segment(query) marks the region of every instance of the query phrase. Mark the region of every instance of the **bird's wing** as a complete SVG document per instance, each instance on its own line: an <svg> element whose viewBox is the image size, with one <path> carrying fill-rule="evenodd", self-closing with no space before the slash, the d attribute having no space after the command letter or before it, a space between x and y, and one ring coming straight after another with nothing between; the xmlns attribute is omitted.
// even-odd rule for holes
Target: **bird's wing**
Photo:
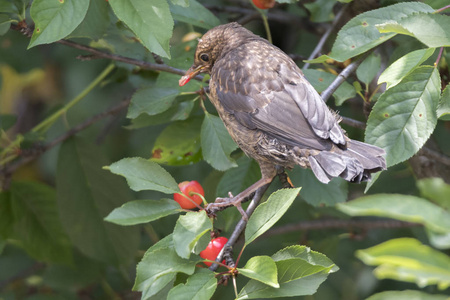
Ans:
<svg viewBox="0 0 450 300"><path fill-rule="evenodd" d="M345 145L346 141L343 130L339 125L335 115L330 110L318 93L302 74L291 68L285 64L280 64L280 69L279 73L281 78L285 80L289 78L296 78L285 85L285 89L297 105L316 134L323 139L330 139L336 144Z"/></svg>
<svg viewBox="0 0 450 300"><path fill-rule="evenodd" d="M306 80L297 68L298 72L289 65L289 58L279 50L278 56L256 55L247 47L244 52L240 51L230 52L234 59L222 59L216 63L212 71L212 79L216 84L216 92L220 102L228 112L233 114L240 123L248 128L261 130L274 137L286 143L304 148L310 148L320 150L329 150L332 145L330 139L336 144L341 144L345 145L346 141L342 130L339 126L335 117L314 89Z"/></svg>

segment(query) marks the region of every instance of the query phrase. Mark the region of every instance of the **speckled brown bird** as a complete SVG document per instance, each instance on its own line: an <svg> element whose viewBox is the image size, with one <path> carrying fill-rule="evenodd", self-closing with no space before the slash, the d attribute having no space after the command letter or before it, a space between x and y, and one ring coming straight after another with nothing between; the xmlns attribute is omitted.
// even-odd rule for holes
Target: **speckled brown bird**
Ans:
<svg viewBox="0 0 450 300"><path fill-rule="evenodd" d="M371 173L386 169L385 151L375 146L349 139L339 124L339 116L330 110L291 58L275 46L236 23L230 23L212 28L200 39L196 50L194 64L180 80L180 85L184 85L193 77L199 73L207 73L211 75L209 97L219 114L232 138L247 155L255 159L260 165L262 178L232 200L237 202L248 196L256 189L270 182L276 174L276 165L292 169L296 165L306 168L311 168L318 180L326 184L334 177L341 177L348 181L357 183L369 180Z"/></svg>

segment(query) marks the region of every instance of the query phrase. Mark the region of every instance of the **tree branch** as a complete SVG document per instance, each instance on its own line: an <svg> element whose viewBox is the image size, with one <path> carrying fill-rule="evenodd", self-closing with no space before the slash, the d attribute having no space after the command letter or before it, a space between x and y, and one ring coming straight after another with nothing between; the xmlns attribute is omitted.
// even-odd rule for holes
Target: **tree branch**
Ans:
<svg viewBox="0 0 450 300"><path fill-rule="evenodd" d="M131 65L135 65L140 67L140 68L149 70L160 71L171 73L179 75L185 75L186 71L184 70L172 67L165 64L157 63L151 63L144 61L122 56L115 54L107 53L85 45L80 44L67 40L60 40L56 42L58 43L72 47L81 50L86 51L98 57L105 58L126 63ZM201 81L203 78L203 76L196 76L195 79Z"/></svg>
<svg viewBox="0 0 450 300"><path fill-rule="evenodd" d="M372 51L368 51L360 56L359 58L347 66L336 78L330 85L330 86L321 93L321 97L326 103L330 97L345 80L354 72L355 72L358 67L364 60L364 59L372 53Z"/></svg>
<svg viewBox="0 0 450 300"><path fill-rule="evenodd" d="M417 223L407 222L389 219L373 220L350 220L328 219L324 219L320 220L303 221L295 224L290 224L273 228L262 235L262 237L268 237L293 232L311 230L336 229L361 229L368 230L377 229L404 228L422 226L421 224Z"/></svg>
<svg viewBox="0 0 450 300"><path fill-rule="evenodd" d="M144 61L122 56L120 55L104 52L94 48L68 40L60 40L56 42L61 44L77 49L88 52L95 56L95 57L109 59L116 61L118 61L137 66L143 69L150 70L166 72L175 74L180 75L185 75L186 71L181 69L176 68L160 63L151 63ZM23 26L11 25L12 30L13 29L21 32L25 35L29 37L28 32L29 27L25 29ZM195 79L201 81L203 80L203 76L196 75Z"/></svg>
<svg viewBox="0 0 450 300"><path fill-rule="evenodd" d="M321 52L324 45L331 33L336 27L337 24L340 20L346 10L348 6L349 5L344 5L336 15L333 21L330 25L326 31L322 36L315 48L312 52L308 58L308 60L312 60L313 59ZM303 70L309 69L310 63L305 63L304 67L303 65Z"/></svg>
<svg viewBox="0 0 450 300"><path fill-rule="evenodd" d="M232 249L241 234L245 229L247 222L243 217L237 224L227 243L225 245L215 260L220 263L223 259L224 253L226 249ZM262 197L270 185L270 183L256 190L255 194L253 198L246 211L246 215L247 215L249 219L261 200ZM208 268L213 271L214 271L218 268L219 264L213 264Z"/></svg>

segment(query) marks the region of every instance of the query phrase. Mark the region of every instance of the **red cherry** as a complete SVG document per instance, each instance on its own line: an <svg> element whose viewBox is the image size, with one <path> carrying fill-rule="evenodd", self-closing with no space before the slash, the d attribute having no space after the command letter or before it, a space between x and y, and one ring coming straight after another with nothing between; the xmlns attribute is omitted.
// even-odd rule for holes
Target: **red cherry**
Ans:
<svg viewBox="0 0 450 300"><path fill-rule="evenodd" d="M182 193L174 193L174 200L179 203L180 207L184 209L190 209L198 207L193 203L194 201L198 206L203 202L202 198L198 195L191 193L198 193L204 196L204 191L201 185L196 181L185 181L178 184L179 187ZM188 196L187 199L184 195ZM191 199L192 201L188 200Z"/></svg>
<svg viewBox="0 0 450 300"><path fill-rule="evenodd" d="M225 237L217 237L219 238L212 239L204 250L200 252L200 257L210 260L214 261L217 257L220 252L227 242L229 240ZM213 263L210 262L204 262L208 267ZM225 261L221 262L225 264Z"/></svg>
<svg viewBox="0 0 450 300"><path fill-rule="evenodd" d="M275 0L252 0L256 7L257 7L261 9L267 9L272 8L275 4Z"/></svg>

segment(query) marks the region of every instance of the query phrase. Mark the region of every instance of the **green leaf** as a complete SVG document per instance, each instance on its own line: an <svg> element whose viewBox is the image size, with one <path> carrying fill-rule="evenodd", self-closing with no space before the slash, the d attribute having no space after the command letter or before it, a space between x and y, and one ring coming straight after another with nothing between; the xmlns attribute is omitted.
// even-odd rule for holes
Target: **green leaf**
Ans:
<svg viewBox="0 0 450 300"><path fill-rule="evenodd" d="M437 110L437 114L438 118L445 121L449 121L450 119L450 84L448 84L444 90L440 99Z"/></svg>
<svg viewBox="0 0 450 300"><path fill-rule="evenodd" d="M444 182L443 178L426 178L417 181L417 186L420 191L421 195L425 198L429 199L448 211L450 211L450 203L449 199L450 191L450 185Z"/></svg>
<svg viewBox="0 0 450 300"><path fill-rule="evenodd" d="M170 10L174 19L178 21L184 22L192 25L207 29L220 25L220 21L211 11L207 9L201 4L195 0L189 0L189 9L178 5L174 5L170 3Z"/></svg>
<svg viewBox="0 0 450 300"><path fill-rule="evenodd" d="M202 158L201 154L200 135L202 120L201 118L191 118L184 121L174 122L165 128L158 137L152 150L152 156L151 160L161 164L174 165L185 165L198 162Z"/></svg>
<svg viewBox="0 0 450 300"><path fill-rule="evenodd" d="M377 24L376 26L381 33L396 33L409 35L414 37L429 47L446 47L450 46L450 17L445 15L437 14L430 12L427 13L423 12L418 12L418 13L406 16L400 19L392 20L382 24Z"/></svg>
<svg viewBox="0 0 450 300"><path fill-rule="evenodd" d="M58 157L56 182L57 190L57 199L62 223L73 244L84 254L99 261L117 265L126 264L133 259L139 243L139 228L123 227L104 222L104 217L115 208L130 200L130 195L128 187L120 178L102 170L102 166L108 163L101 148L88 141L78 138L72 138L65 141L60 148Z"/></svg>
<svg viewBox="0 0 450 300"><path fill-rule="evenodd" d="M383 93L374 106L367 123L365 142L375 145L386 150L386 160L388 168L409 158L417 152L426 142L433 131L437 123L436 110L440 94L440 79L438 71L434 68L429 66L423 66L416 69L404 78L400 83Z"/></svg>
<svg viewBox="0 0 450 300"><path fill-rule="evenodd" d="M380 55L376 53L372 53L365 59L357 69L356 72L357 78L361 81L367 86L370 84L375 77L379 71L381 66L381 59Z"/></svg>
<svg viewBox="0 0 450 300"><path fill-rule="evenodd" d="M109 52L138 60L142 60L151 62L153 60L153 56L144 45L142 45L132 32L121 23L117 21L117 20L111 11L109 11L109 16L114 19L115 24L108 27L106 33L98 41L94 40L90 41L90 46L99 49L105 49ZM131 65L117 61L114 63L119 67L132 72L135 67ZM136 76L131 76L129 79L133 80Z"/></svg>
<svg viewBox="0 0 450 300"><path fill-rule="evenodd" d="M186 284L180 284L174 287L169 293L167 299L170 300L182 300L186 299L205 300L210 300L215 291L217 286L217 280L215 277L215 273L207 269L199 269L196 273L188 277Z"/></svg>
<svg viewBox="0 0 450 300"><path fill-rule="evenodd" d="M155 251L159 249L169 248L173 248L173 235L174 234L170 233L148 249L144 255L144 258L147 253L149 253Z"/></svg>
<svg viewBox="0 0 450 300"><path fill-rule="evenodd" d="M9 16L4 14L0 14L0 36L4 35L5 34L9 31L11 24L14 21Z"/></svg>
<svg viewBox="0 0 450 300"><path fill-rule="evenodd" d="M320 284L326 280L328 274L319 272L315 274L295 280L287 282L279 281L280 285L280 288L274 288L252 279L240 292L237 300L248 299L261 299L285 297L291 297L309 295L315 294ZM285 271L279 267L278 272L280 273ZM302 265L293 265L299 267L305 267ZM295 260L299 262L302 260Z"/></svg>
<svg viewBox="0 0 450 300"><path fill-rule="evenodd" d="M164 275L157 279L151 289L142 294L141 299L155 300L166 299L167 299L169 293L175 284L177 277L175 274L171 273L170 274ZM152 290L158 290L155 294ZM172 279L169 282L168 279Z"/></svg>
<svg viewBox="0 0 450 300"><path fill-rule="evenodd" d="M125 177L130 188L135 191L148 190L153 190L162 192L166 194L172 194L180 192L178 185L171 175L164 169L156 163L142 158L134 157L136 158L125 158L110 165L108 168L112 173Z"/></svg>
<svg viewBox="0 0 450 300"><path fill-rule="evenodd" d="M8 0L0 2L0 13L18 14L19 13L15 4L10 0Z"/></svg>
<svg viewBox="0 0 450 300"><path fill-rule="evenodd" d="M179 5L183 7L189 7L189 4L190 0L171 0L171 3L175 5Z"/></svg>
<svg viewBox="0 0 450 300"><path fill-rule="evenodd" d="M172 105L175 99L179 95L179 91L176 89L171 89L152 86L140 89L135 93L133 94L127 115L128 118L135 118L144 113L150 115L155 115L163 112L169 109Z"/></svg>
<svg viewBox="0 0 450 300"><path fill-rule="evenodd" d="M230 192L234 195L238 194L255 182L261 178L261 175L259 165L252 159L246 156L241 156L237 161L238 167L227 170L222 177L217 187L216 196L219 197L228 197L228 193Z"/></svg>
<svg viewBox="0 0 450 300"><path fill-rule="evenodd" d="M323 91L335 80L337 76L333 74L326 72L318 70L312 69L308 69L303 71L305 76L308 80L319 93ZM343 102L348 99L353 98L356 94L355 88L352 85L345 81L333 94L335 98L336 105L342 105Z"/></svg>
<svg viewBox="0 0 450 300"><path fill-rule="evenodd" d="M207 162L217 170L224 171L237 165L234 160L230 156L231 152L237 148L237 146L230 136L223 123L219 117L206 113L201 129L201 141L203 157Z"/></svg>
<svg viewBox="0 0 450 300"><path fill-rule="evenodd" d="M143 258L137 267L137 272L133 291L142 291L142 299L146 299L158 292L168 284L178 272L181 272L189 275L193 274L195 270L196 260L190 260L184 259L178 256L173 248L160 248L150 252L147 251Z"/></svg>
<svg viewBox="0 0 450 300"><path fill-rule="evenodd" d="M387 83L387 88L394 86L399 83L402 79L413 71L430 57L434 52L436 48L429 48L427 49L423 49L417 50L410 52L397 60L388 67L380 76L378 80L378 84L385 82Z"/></svg>
<svg viewBox="0 0 450 300"><path fill-rule="evenodd" d="M66 233L63 231L57 209L56 196L54 189L41 183L24 181L13 181L11 185L9 199L4 198L0 200L1 208L1 218L9 221L7 225L13 231L8 235L15 243L21 247L32 257L36 259L48 262L70 264L72 261L72 246ZM4 225L5 220L1 220L0 225Z"/></svg>
<svg viewBox="0 0 450 300"><path fill-rule="evenodd" d="M277 267L283 271L280 276L279 281L285 283L293 281L325 271L326 272L330 271L329 267L327 268L323 266L317 265L313 265L302 259L298 258L292 258L284 260L277 262Z"/></svg>
<svg viewBox="0 0 450 300"><path fill-rule="evenodd" d="M432 230L443 233L450 232L450 213L438 206L424 199L414 196L398 194L376 194L359 198L345 203L341 203L337 205L338 209L351 216L372 216L387 217L410 222L420 223Z"/></svg>
<svg viewBox="0 0 450 300"><path fill-rule="evenodd" d="M277 266L272 258L268 256L255 256L248 260L248 261L243 268L238 268L239 273L247 277L261 282L269 286L276 288L280 287L278 283L277 276Z"/></svg>
<svg viewBox="0 0 450 300"><path fill-rule="evenodd" d="M343 179L339 177L338 178L334 178L327 184L322 183L314 176L313 172L309 169L296 168L291 173L290 171L289 176L295 186L302 186L301 198L310 204L317 207L325 205L328 206L333 206L338 203L347 201L348 197L348 183Z"/></svg>
<svg viewBox="0 0 450 300"><path fill-rule="evenodd" d="M99 0L90 0L89 6L88 10L84 19L80 24L67 38L73 38L77 37L82 38L87 38L95 40L98 40L106 33L108 25L110 24L110 19L108 2Z"/></svg>
<svg viewBox="0 0 450 300"><path fill-rule="evenodd" d="M35 28L28 49L37 45L51 43L64 38L70 34L82 21L85 17L89 6L89 0L69 0L59 1L55 0L51 1L45 0L34 0L30 10L31 16L35 24Z"/></svg>
<svg viewBox="0 0 450 300"><path fill-rule="evenodd" d="M430 230L426 228L426 232L431 245L436 248L439 249L449 249L450 247L450 232L442 233L437 232Z"/></svg>
<svg viewBox="0 0 450 300"><path fill-rule="evenodd" d="M340 270L328 257L321 253L311 250L309 247L297 245L293 245L295 246L290 246L283 249L274 254L272 257L276 262L296 258L300 258L313 265L316 265L324 267L330 270L331 273Z"/></svg>
<svg viewBox="0 0 450 300"><path fill-rule="evenodd" d="M319 23L323 22L327 22L332 20L334 16L333 12L333 8L336 3L336 1L323 0L319 0L311 3L305 3L304 6L309 10L310 14L311 21Z"/></svg>
<svg viewBox="0 0 450 300"><path fill-rule="evenodd" d="M120 225L133 225L145 223L153 221L171 214L175 214L180 212L180 205L172 199L161 199L159 200L137 200L126 203L120 207L113 210L105 219L106 221Z"/></svg>
<svg viewBox="0 0 450 300"><path fill-rule="evenodd" d="M444 295L428 294L424 292L413 290L405 290L401 291L387 291L375 294L365 300L448 300L448 296Z"/></svg>
<svg viewBox="0 0 450 300"><path fill-rule="evenodd" d="M380 33L376 27L377 25L393 21L397 21L407 16L420 12L433 13L435 10L426 4L415 2L409 2L405 3L400 3L370 11L363 13L353 18L341 28L333 45L330 55L323 55L311 62L322 62L329 58L342 62L348 59L363 53L394 37L397 33Z"/></svg>
<svg viewBox="0 0 450 300"><path fill-rule="evenodd" d="M8 114L0 114L0 129L1 129L5 131L12 127L16 123L17 119L17 116Z"/></svg>
<svg viewBox="0 0 450 300"><path fill-rule="evenodd" d="M252 280L240 291L238 299L254 299L284 297L289 297L314 294L319 286L327 277L329 273L337 271L338 269L331 260L322 254L312 251L308 247L302 246L292 246L279 251L272 256L276 264L278 272L278 278L279 288L275 288L267 285L256 280Z"/></svg>
<svg viewBox="0 0 450 300"><path fill-rule="evenodd" d="M211 240L211 235L209 234L205 234L201 236L195 244L194 249L193 248L192 252L198 255L204 250L205 250Z"/></svg>
<svg viewBox="0 0 450 300"><path fill-rule="evenodd" d="M450 287L450 257L425 245L422 245L418 240L410 238L393 239L383 243L367 249L357 251L355 255L366 264L378 266L374 271L375 276L380 279L391 279L409 282L415 282L418 286L422 288L428 285L437 284L438 288L442 290Z"/></svg>
<svg viewBox="0 0 450 300"><path fill-rule="evenodd" d="M128 26L136 35L145 47L152 52L164 57L170 58L169 43L172 34L174 23L169 9L169 5L166 0L154 0L150 1L144 0L110 0L109 2L116 16Z"/></svg>
<svg viewBox="0 0 450 300"><path fill-rule="evenodd" d="M271 194L267 201L259 205L255 210L248 222L245 231L245 244L247 245L274 225L284 214L291 205L299 193L301 188L294 188L292 189L281 189Z"/></svg>
<svg viewBox="0 0 450 300"><path fill-rule="evenodd" d="M176 279L176 273L167 273L169 274L162 275L156 279L143 290L142 289L142 294L141 299L157 300L162 299L166 299L169 292L172 288Z"/></svg>
<svg viewBox="0 0 450 300"><path fill-rule="evenodd" d="M149 126L160 124L168 123L174 121L182 120L186 120L189 116L191 112L194 107L194 101L185 101L180 103L172 105L169 109L159 114L152 116L146 114L142 114L136 118L131 120L131 124L125 128L132 129L137 129Z"/></svg>
<svg viewBox="0 0 450 300"><path fill-rule="evenodd" d="M197 243L202 236L213 229L211 221L204 210L197 212L189 212L185 215L179 217L176 223L173 233L173 241L176 252L180 257L188 259L194 248Z"/></svg>

